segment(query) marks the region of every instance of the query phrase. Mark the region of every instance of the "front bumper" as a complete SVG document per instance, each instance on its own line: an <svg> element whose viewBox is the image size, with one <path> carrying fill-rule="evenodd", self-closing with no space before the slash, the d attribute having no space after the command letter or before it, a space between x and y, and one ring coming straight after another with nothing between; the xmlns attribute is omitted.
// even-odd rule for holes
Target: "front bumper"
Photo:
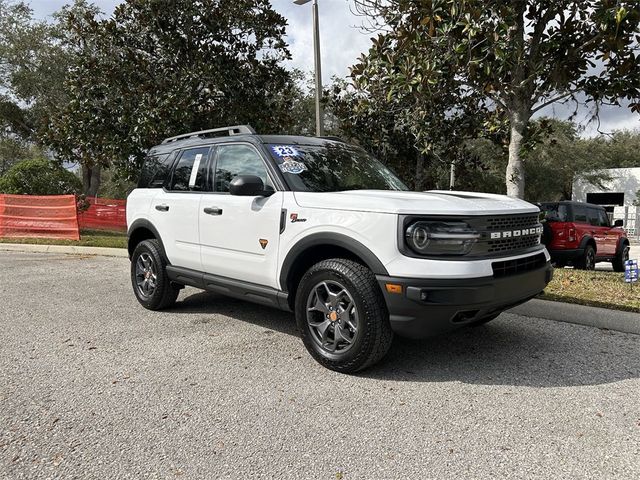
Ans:
<svg viewBox="0 0 640 480"><path fill-rule="evenodd" d="M422 338L451 331L499 313L513 306L523 303L542 292L553 276L553 268L549 261L541 267L524 273L496 278L492 277L449 279L400 278L379 275L377 278L385 299L389 313L392 328L398 335L411 338ZM389 293L386 288L387 284L402 285L401 293Z"/></svg>

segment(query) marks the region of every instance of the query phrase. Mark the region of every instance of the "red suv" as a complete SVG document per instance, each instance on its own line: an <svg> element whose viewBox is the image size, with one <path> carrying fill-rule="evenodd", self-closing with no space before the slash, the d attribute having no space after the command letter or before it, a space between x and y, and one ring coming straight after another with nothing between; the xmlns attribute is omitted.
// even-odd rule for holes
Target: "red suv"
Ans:
<svg viewBox="0 0 640 480"><path fill-rule="evenodd" d="M572 265L579 269L593 270L597 262L611 262L615 272L624 272L625 262L629 257L629 242L623 229L621 219L611 226L609 218L604 208L598 205L567 201L558 202L541 204L541 209L543 213L543 240L556 266Z"/></svg>

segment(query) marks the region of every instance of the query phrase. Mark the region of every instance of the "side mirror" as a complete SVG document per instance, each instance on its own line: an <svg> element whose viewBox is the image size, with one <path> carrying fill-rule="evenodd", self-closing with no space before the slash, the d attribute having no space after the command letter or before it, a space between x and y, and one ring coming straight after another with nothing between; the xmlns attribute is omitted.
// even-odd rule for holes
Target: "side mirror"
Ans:
<svg viewBox="0 0 640 480"><path fill-rule="evenodd" d="M253 175L238 175L230 181L229 191L231 195L244 196L269 196L276 192L271 187L266 188L261 178Z"/></svg>
<svg viewBox="0 0 640 480"><path fill-rule="evenodd" d="M625 225L624 224L623 220L619 219L620 220L615 220L614 224L614 228L621 228Z"/></svg>

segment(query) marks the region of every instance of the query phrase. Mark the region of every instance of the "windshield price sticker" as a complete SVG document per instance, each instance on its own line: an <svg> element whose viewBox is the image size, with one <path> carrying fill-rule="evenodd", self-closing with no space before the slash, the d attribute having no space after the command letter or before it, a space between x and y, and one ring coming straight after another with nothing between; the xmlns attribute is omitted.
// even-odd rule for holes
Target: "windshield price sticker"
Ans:
<svg viewBox="0 0 640 480"><path fill-rule="evenodd" d="M189 181L189 185L190 189L195 187L196 180L200 165L203 155L201 154L197 154L195 158L193 166L191 172Z"/></svg>
<svg viewBox="0 0 640 480"><path fill-rule="evenodd" d="M630 283L634 283L638 282L639 277L638 272L638 260L629 260L625 262L625 282Z"/></svg>
<svg viewBox="0 0 640 480"><path fill-rule="evenodd" d="M298 155L298 151L292 146L282 145L276 145L278 146L273 146L271 147L273 151L277 156L281 157L296 156Z"/></svg>

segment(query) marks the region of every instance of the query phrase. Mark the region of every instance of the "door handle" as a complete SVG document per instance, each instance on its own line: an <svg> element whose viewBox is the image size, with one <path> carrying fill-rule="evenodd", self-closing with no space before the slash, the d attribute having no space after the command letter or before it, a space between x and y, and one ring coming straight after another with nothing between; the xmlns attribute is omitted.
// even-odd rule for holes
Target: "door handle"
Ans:
<svg viewBox="0 0 640 480"><path fill-rule="evenodd" d="M215 207L208 207L204 208L204 214L215 215L222 215L223 211L221 208Z"/></svg>
<svg viewBox="0 0 640 480"><path fill-rule="evenodd" d="M159 211L165 212L169 211L169 206L167 205L157 205L156 204L155 209Z"/></svg>

